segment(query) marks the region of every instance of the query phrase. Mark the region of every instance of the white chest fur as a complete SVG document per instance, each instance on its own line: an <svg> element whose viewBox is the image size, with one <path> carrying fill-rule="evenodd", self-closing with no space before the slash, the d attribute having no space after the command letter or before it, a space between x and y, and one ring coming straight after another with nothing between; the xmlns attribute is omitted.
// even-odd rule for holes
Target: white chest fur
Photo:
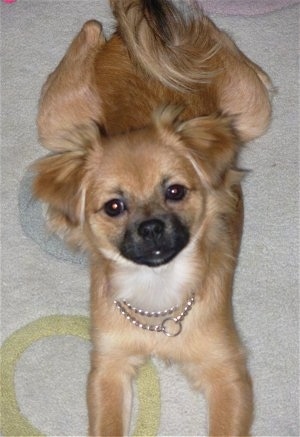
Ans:
<svg viewBox="0 0 300 437"><path fill-rule="evenodd" d="M196 265L194 245L190 243L176 258L166 265L158 267L152 268L128 262L119 264L112 279L112 286L115 293L114 298L118 300L125 300L136 307L151 311L161 311L169 308L175 305L179 305L195 290Z"/></svg>

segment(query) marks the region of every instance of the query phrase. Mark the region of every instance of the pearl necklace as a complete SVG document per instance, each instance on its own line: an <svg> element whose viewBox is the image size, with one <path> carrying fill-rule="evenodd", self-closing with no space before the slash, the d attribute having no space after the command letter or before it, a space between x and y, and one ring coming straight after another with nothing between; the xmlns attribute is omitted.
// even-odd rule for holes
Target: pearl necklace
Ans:
<svg viewBox="0 0 300 437"><path fill-rule="evenodd" d="M173 337L177 336L181 333L182 329L182 323L185 318L188 314L192 307L195 302L194 293L188 300L181 313L176 317L170 317L178 308L178 306L174 306L169 309L164 310L156 312L152 311L152 312L137 308L132 305L125 300L122 301L122 303L116 300L114 302L115 306L126 319L135 326L140 328L146 330L154 332L160 332L164 333L167 337ZM167 316L160 324L151 324L143 323L133 316L130 312L138 315L150 318L155 317L157 318Z"/></svg>

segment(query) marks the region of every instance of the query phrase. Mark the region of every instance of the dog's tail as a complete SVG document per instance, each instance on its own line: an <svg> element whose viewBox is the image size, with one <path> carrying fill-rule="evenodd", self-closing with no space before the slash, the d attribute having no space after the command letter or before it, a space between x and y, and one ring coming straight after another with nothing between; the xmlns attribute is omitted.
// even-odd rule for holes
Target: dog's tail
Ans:
<svg viewBox="0 0 300 437"><path fill-rule="evenodd" d="M219 48L217 41L212 38L211 23L209 19L203 15L201 7L194 1L189 1L187 6L180 9L168 0L111 0L112 8L118 24L118 31L125 43L133 60L148 73L169 87L182 91L192 91L197 89L201 83L208 83L214 74L211 61Z"/></svg>

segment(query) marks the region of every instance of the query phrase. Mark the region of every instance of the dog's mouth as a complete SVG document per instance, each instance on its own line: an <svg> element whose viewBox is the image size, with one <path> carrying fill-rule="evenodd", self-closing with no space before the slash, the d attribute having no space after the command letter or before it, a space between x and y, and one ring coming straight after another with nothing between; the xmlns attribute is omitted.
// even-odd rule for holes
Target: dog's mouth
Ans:
<svg viewBox="0 0 300 437"><path fill-rule="evenodd" d="M180 250L167 250L158 248L148 252L144 252L143 254L132 257L131 260L138 264L141 264L146 265L150 267L156 267L169 263L172 259L176 257Z"/></svg>
<svg viewBox="0 0 300 437"><path fill-rule="evenodd" d="M120 248L121 254L126 258L136 263L152 267L157 267L168 263L188 244L189 238L189 231L181 222L177 217L172 216L165 219L153 219L142 222L127 230Z"/></svg>

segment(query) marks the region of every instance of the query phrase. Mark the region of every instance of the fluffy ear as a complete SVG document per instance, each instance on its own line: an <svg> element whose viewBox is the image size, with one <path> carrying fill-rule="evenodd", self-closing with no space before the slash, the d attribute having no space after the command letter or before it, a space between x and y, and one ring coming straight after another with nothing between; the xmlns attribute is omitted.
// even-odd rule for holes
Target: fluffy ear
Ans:
<svg viewBox="0 0 300 437"><path fill-rule="evenodd" d="M205 184L214 187L218 185L222 179L225 173L234 163L238 145L238 141L233 128L233 119L227 116L215 114L196 118L186 121L180 121L179 117L183 110L183 107L168 105L158 110L154 117L154 123L160 132L173 132L180 141L185 147L188 159L189 159Z"/></svg>
<svg viewBox="0 0 300 437"><path fill-rule="evenodd" d="M33 168L36 174L33 186L33 192L34 196L47 203L53 209L60 212L71 224L76 225L83 222L84 216L86 185L85 176L87 168L87 158L89 153L96 149L101 152L99 132L96 125L80 126L69 132L63 132L52 140L56 145L56 150L60 150L60 152L46 157L39 160L34 164Z"/></svg>
<svg viewBox="0 0 300 437"><path fill-rule="evenodd" d="M193 165L200 169L200 174L206 184L213 186L217 186L222 179L225 173L234 163L237 150L237 140L232 127L232 119L228 117L224 116L211 115L211 116L200 117L183 123L178 127L177 131L184 142L187 146Z"/></svg>

